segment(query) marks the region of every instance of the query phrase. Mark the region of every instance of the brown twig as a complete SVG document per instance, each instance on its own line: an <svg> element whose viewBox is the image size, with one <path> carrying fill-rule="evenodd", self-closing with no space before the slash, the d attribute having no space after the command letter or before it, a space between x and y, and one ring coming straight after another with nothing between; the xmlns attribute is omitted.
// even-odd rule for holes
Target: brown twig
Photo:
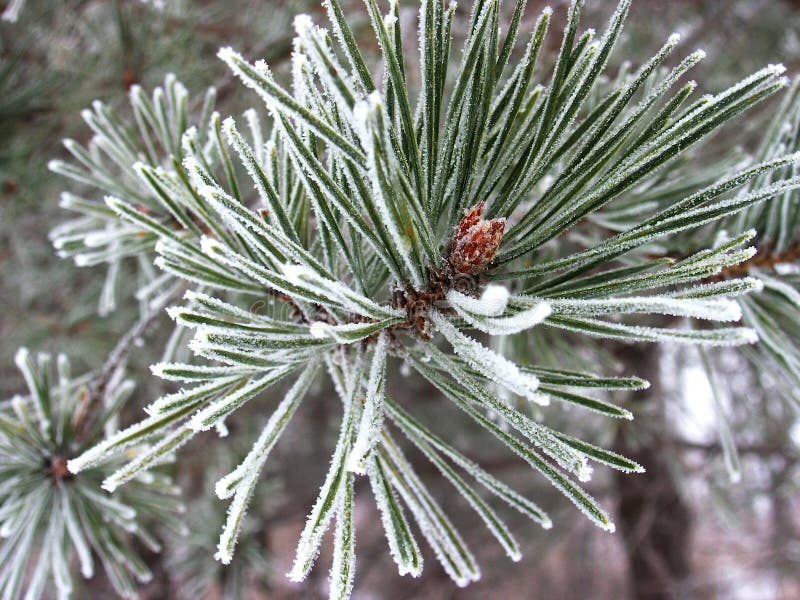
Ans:
<svg viewBox="0 0 800 600"><path fill-rule="evenodd" d="M164 308L174 299L175 295L183 291L184 286L179 286L175 294L164 294L158 302L150 306L148 310L130 330L120 339L103 364L86 386L83 396L73 418L73 426L79 438L85 435L89 430L97 409L102 405L108 391L108 386L125 367L129 356L135 344L147 331L157 318L161 315Z"/></svg>
<svg viewBox="0 0 800 600"><path fill-rule="evenodd" d="M741 263L724 268L714 279L730 279L743 277L750 274L751 269L755 268L762 269L774 269L776 265L783 263L790 263L800 260L800 242L791 246L782 253L773 254L769 245L764 245L758 248L757 252L749 259Z"/></svg>

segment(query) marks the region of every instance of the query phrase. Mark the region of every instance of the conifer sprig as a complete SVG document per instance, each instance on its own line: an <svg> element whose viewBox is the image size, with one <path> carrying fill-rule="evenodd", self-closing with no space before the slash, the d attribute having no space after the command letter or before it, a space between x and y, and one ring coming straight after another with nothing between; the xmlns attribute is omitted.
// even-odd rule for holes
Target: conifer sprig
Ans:
<svg viewBox="0 0 800 600"><path fill-rule="evenodd" d="M769 66L725 90L690 102L696 83L678 84L705 53L693 51L671 68L664 66L680 43L676 34L634 73L613 79L605 74L631 2L621 0L598 40L592 30L578 34L582 1L572 1L553 71L543 76L537 63L552 15L548 8L540 15L517 65L511 65L525 3L519 0L507 35L501 35L498 0L476 0L458 66L451 72L453 4L422 0L419 13L420 73L410 78L395 1L385 16L373 0L364 2L380 51L380 80L374 77L337 0L325 0L335 35L298 16L290 87L281 85L263 61L250 62L228 47L218 53L236 76L263 100L273 122L264 138L252 112L247 119L253 142L246 141L234 119L201 119L202 130L187 128L184 110L164 110L143 128L144 147L137 151L112 127L97 128L97 146L119 165L151 160L136 169L137 187L121 187L72 144L77 159L87 165L94 185L107 188L106 206L91 206L125 243L76 226L55 236L61 248L105 260L154 249L159 268L198 287L168 311L178 326L195 331L189 347L200 360L195 364L162 363L152 368L157 375L187 386L150 404L147 419L115 433L68 464L73 473L104 463L127 448L147 446L102 484L110 492L165 459L200 432L221 427L244 405L283 380L288 385L246 459L216 484L217 495L232 499L216 557L231 560L247 506L269 453L323 372L342 403L340 430L328 471L300 539L290 578L302 581L312 568L325 533L335 521L331 597L348 597L354 578L355 535L353 520L355 476L368 476L399 573L418 575L423 565L413 522L458 586L480 578L480 570L464 539L419 476L394 434L398 429L465 498L512 560L519 559L519 546L499 515L478 492L476 483L547 528L551 519L537 506L466 458L391 397L392 366L402 362L433 385L458 409L532 467L602 529L615 529L606 511L582 487L596 463L630 473L644 470L631 460L547 426L528 403L564 402L614 418L633 419L632 412L609 401L606 390L645 388L645 381L519 364L470 329L495 337L533 334L541 327L625 342L679 342L711 346L755 343L754 329L713 323L739 321L742 307L734 300L759 287L753 279L712 280L753 255L750 232L670 261L645 255L655 242L728 219L799 188L798 155L788 148L764 153L744 169L709 178L679 168L677 157L726 123L786 86L782 66ZM585 231L620 205L626 209L612 236L594 238ZM689 329L647 320L652 314L703 321L703 327ZM148 127L158 130L169 158L161 165L147 142ZM671 176L669 202L656 201L651 191ZM55 165L78 178L86 173ZM257 301L265 310L247 311Z"/></svg>
<svg viewBox="0 0 800 600"><path fill-rule="evenodd" d="M159 537L153 533L153 524L186 534L175 515L182 511L178 488L163 474L151 473L140 476L118 496L110 498L98 488L103 476L102 472L88 472L74 475L67 469L67 462L102 439L106 430L113 429L120 409L133 390L133 382L116 377L105 387L104 400L87 427L81 416L93 381L93 374L72 378L67 358L60 354L54 362L49 354L34 356L24 347L17 352L16 361L29 387L29 395L15 397L0 408L0 530L3 539L0 545L0 592L4 598L41 598L51 589L59 599L77 596L72 564L77 561L83 578L91 578L99 562L117 593L126 598L137 597L138 585L151 580L151 571L131 546L134 537L152 552L160 549Z"/></svg>

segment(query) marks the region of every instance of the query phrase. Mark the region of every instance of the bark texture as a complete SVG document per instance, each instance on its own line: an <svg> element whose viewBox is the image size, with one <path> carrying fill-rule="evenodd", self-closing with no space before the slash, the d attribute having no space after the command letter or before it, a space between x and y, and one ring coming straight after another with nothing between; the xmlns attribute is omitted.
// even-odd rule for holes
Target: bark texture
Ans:
<svg viewBox="0 0 800 600"><path fill-rule="evenodd" d="M618 496L617 523L624 542L628 565L629 597L638 600L672 600L691 596L688 584L691 574L690 552L692 519L689 509L682 498L670 464L670 435L664 412L664 398L661 383L660 352L658 347L637 345L620 351L619 355L625 365L636 365L635 372L651 381L651 387L635 395L637 419L635 425L626 423L619 427L615 442L616 451L637 461L645 467L646 473L639 475L616 473L616 488Z"/></svg>

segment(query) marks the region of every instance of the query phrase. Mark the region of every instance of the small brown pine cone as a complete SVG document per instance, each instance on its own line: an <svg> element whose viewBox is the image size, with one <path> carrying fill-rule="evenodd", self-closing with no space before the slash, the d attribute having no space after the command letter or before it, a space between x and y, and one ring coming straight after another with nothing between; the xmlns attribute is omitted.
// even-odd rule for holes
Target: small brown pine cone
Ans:
<svg viewBox="0 0 800 600"><path fill-rule="evenodd" d="M505 218L486 220L482 217L484 202L482 201L467 210L455 229L450 247L449 261L455 270L460 273L476 273L485 269L491 262L495 256L503 237L506 222Z"/></svg>

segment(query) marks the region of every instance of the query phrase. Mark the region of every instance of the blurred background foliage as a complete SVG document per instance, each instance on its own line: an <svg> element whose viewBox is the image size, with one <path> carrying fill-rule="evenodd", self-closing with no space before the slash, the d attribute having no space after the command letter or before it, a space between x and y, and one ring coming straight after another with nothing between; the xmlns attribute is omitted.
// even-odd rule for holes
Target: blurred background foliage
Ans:
<svg viewBox="0 0 800 600"><path fill-rule="evenodd" d="M651 423L636 442L651 435L669 461L651 464L630 490L607 472L595 478L590 491L607 505L626 510L632 498L646 499L629 514L644 515L638 526L614 535L601 533L584 520L558 514L569 509L544 485L530 480L526 469L481 446L481 462L502 470L506 480L550 510L559 526L546 534L531 530L520 565L507 561L498 547L476 545L485 576L478 583L457 592L445 575L432 567L418 580L399 579L390 565L377 515L366 503L355 515L360 544L356 598L619 598L634 594L637 567L681 575L681 588L639 597L800 598L800 504L798 500L800 431L796 409L779 399L788 392L767 374L750 370L736 352L722 352L714 358L725 398L716 404L694 351L674 350L655 355L635 349L620 359L630 371L657 380L657 402L643 406L636 425ZM249 58L266 58L280 77L290 57L293 15L307 11L323 22L322 11L315 0L163 0L149 3L138 0L27 0L16 23L0 22L0 345L0 399L21 390L23 383L12 363L17 346L70 354L76 373L97 367L137 316L135 303L102 319L96 311L103 269L80 269L56 258L46 234L65 217L57 202L66 181L48 171L47 161L65 156L60 141L66 136L84 142L89 134L78 113L97 98L125 112L129 86L138 83L149 90L173 71L198 98L209 84L218 87L218 111L235 115L258 101L232 78L215 55L219 46L230 44ZM302 590L285 581L295 539L326 467L334 410L323 401L305 405L265 476L269 481L250 515L250 544L227 571L212 560L214 542L224 517L224 504L200 490L238 456L206 456L197 444L185 453L177 478L186 493L191 539L172 540L164 568L161 556L148 557L157 577L141 593L147 598L198 597L307 598L326 597L324 567ZM636 0L616 60L649 56L673 30L682 34L684 49L704 48L710 56L695 72L707 91L715 91L766 64L783 62L792 76L800 72L800 1L782 0ZM743 479L731 484L722 462L715 410L723 410L740 451ZM134 352L129 370L140 375L161 356L163 326L151 332L148 343ZM442 404L423 382L393 378L397 395L413 396L435 416ZM762 130L772 105L723 134L749 146ZM157 396L159 382L141 376L132 412ZM609 10L609 2L588 0L585 24L601 26ZM351 0L354 30L372 45L361 3ZM482 440L464 421L451 424L466 448ZM97 575L80 597L103 597L108 588ZM668 557L670 542L651 543L659 537L681 536L680 557ZM529 29L545 2L530 0L524 27ZM567 10L565 0L553 0L555 29ZM401 2L403 18L415 19L415 2ZM675 530L658 532L658 522L664 512ZM607 437L625 445L625 432L608 431ZM468 511L460 510L469 536ZM588 418L582 426L589 430L598 423ZM510 528L523 525L508 514ZM247 428L246 417L231 426ZM459 18L468 19L466 1Z"/></svg>

